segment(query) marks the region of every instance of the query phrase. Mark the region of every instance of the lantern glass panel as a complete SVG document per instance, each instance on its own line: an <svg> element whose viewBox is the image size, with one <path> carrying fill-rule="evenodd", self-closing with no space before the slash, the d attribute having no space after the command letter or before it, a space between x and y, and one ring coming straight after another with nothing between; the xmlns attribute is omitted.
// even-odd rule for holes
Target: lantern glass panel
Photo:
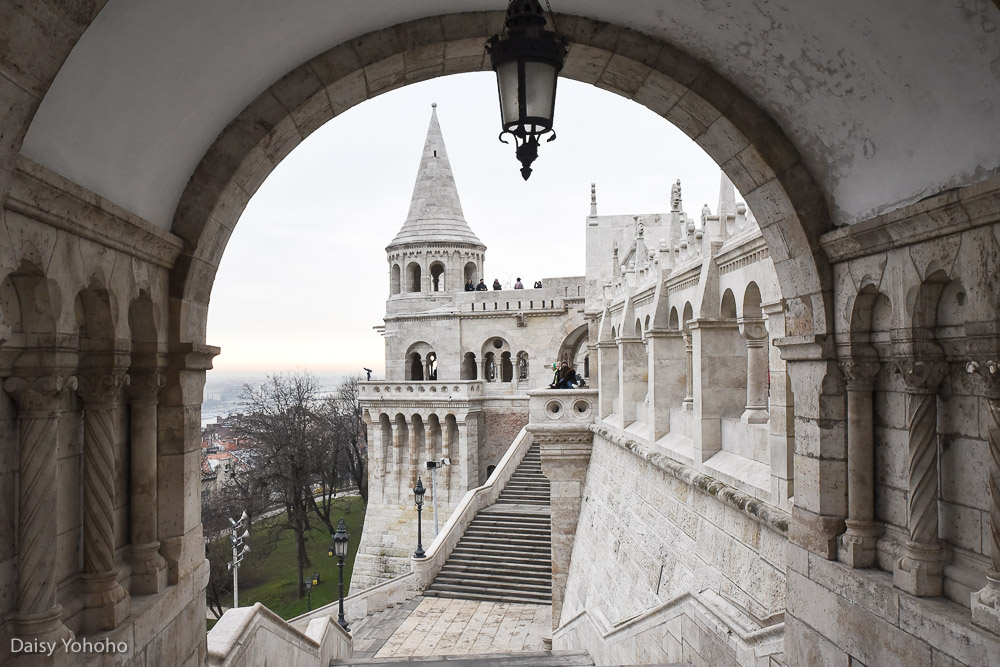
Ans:
<svg viewBox="0 0 1000 667"><path fill-rule="evenodd" d="M347 553L348 540L344 540L335 542L335 553L337 557L346 557Z"/></svg>
<svg viewBox="0 0 1000 667"><path fill-rule="evenodd" d="M553 112L557 71L553 65L542 62L526 61L525 65L526 93L526 116L534 118L543 118L551 121Z"/></svg>
<svg viewBox="0 0 1000 667"><path fill-rule="evenodd" d="M519 120L518 109L518 63L516 59L502 64L497 67L497 72L503 125L506 126L511 123L515 123Z"/></svg>

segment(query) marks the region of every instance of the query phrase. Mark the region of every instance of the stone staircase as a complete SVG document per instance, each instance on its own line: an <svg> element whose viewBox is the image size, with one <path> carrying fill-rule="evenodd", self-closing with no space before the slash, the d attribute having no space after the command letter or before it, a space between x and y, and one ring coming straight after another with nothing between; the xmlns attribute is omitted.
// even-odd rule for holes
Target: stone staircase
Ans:
<svg viewBox="0 0 1000 667"><path fill-rule="evenodd" d="M495 504L478 512L435 579L423 592L423 596L535 604L551 604L551 527L549 507L549 482L542 474L538 444L532 444L501 493Z"/></svg>
<svg viewBox="0 0 1000 667"><path fill-rule="evenodd" d="M460 667L464 665L473 665L477 667L515 667L526 665L541 667L574 667L593 666L594 662L586 651L544 651L536 652L477 654L465 654L441 656L414 656L403 659L399 658L377 658L342 660L333 660L330 666L363 665L381 665L385 667L393 667L417 663L425 667Z"/></svg>

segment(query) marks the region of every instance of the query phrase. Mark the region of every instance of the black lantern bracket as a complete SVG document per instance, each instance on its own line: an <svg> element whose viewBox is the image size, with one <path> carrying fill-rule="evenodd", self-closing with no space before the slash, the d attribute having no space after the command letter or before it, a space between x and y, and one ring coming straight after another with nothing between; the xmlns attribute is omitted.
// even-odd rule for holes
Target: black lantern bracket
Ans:
<svg viewBox="0 0 1000 667"><path fill-rule="evenodd" d="M504 137L509 134L513 137L516 148L516 157L522 163L521 174L526 181L532 172L531 165L537 157L541 137L548 135L547 143L556 139L553 122L557 77L567 56L567 40L558 32L545 29L546 17L538 0L511 0L508 6L503 30L489 39L486 46L497 78L501 109L502 129L498 138L504 144L510 143Z"/></svg>

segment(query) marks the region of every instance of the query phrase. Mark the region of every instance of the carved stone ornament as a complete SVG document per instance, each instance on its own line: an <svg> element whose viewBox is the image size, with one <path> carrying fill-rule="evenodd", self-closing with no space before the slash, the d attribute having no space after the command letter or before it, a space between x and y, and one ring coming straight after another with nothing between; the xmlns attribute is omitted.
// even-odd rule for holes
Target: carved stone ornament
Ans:
<svg viewBox="0 0 1000 667"><path fill-rule="evenodd" d="M31 377L11 377L4 381L3 388L12 395L21 411L41 411L52 410L57 407L63 391L67 390L71 391L76 389L79 384L75 376L46 375Z"/></svg>
<svg viewBox="0 0 1000 667"><path fill-rule="evenodd" d="M949 372L949 364L942 360L923 360L912 358L896 358L891 363L893 370L901 375L908 388L928 392L935 392L940 384Z"/></svg>
<svg viewBox="0 0 1000 667"><path fill-rule="evenodd" d="M157 371L149 372L135 372L129 373L126 391L133 402L156 402L159 393L165 385L166 379L164 373Z"/></svg>
<svg viewBox="0 0 1000 667"><path fill-rule="evenodd" d="M123 372L109 372L105 373L84 373L79 376L79 387L78 392L85 403L98 405L114 403L123 387L129 383L129 376Z"/></svg>
<svg viewBox="0 0 1000 667"><path fill-rule="evenodd" d="M740 333L748 344L756 343L759 344L765 344L768 333L763 318L738 318L738 325Z"/></svg>
<svg viewBox="0 0 1000 667"><path fill-rule="evenodd" d="M871 359L848 359L839 362L839 366L847 382L849 388L854 387L870 389L880 369L881 364L877 360Z"/></svg>
<svg viewBox="0 0 1000 667"><path fill-rule="evenodd" d="M966 368L967 372L978 376L984 380L990 397L1000 398L1000 362L992 360L986 360L980 361L972 360L967 363Z"/></svg>

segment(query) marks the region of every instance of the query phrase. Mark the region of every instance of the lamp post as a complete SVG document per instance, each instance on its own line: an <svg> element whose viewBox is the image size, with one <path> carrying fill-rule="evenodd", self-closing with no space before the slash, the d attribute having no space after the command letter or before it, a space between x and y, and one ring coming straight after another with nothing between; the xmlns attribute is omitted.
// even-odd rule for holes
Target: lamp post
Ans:
<svg viewBox="0 0 1000 667"><path fill-rule="evenodd" d="M307 612L311 612L311 599L312 579L310 578L305 582L305 586L307 593Z"/></svg>
<svg viewBox="0 0 1000 667"><path fill-rule="evenodd" d="M423 502L425 489L419 476L416 485L413 490L418 516L418 534L417 547L414 553L414 558L425 558L425 553L422 547L421 520Z"/></svg>
<svg viewBox="0 0 1000 667"><path fill-rule="evenodd" d="M233 608L238 608L238 568L246 554L250 552L250 547L243 542L249 538L249 531L245 528L249 518L245 510L238 521L229 518L231 524L232 562L228 564L227 568L233 572ZM240 530L244 531L240 535Z"/></svg>
<svg viewBox="0 0 1000 667"><path fill-rule="evenodd" d="M344 562L347 552L350 535L346 530L344 519L341 517L336 531L333 536L333 553L338 557L339 575L339 606L338 623L345 631L349 631L349 627L344 614L344 591L343 572Z"/></svg>
<svg viewBox="0 0 1000 667"><path fill-rule="evenodd" d="M552 129L557 78L567 54L567 43L565 38L556 32L545 30L546 18L538 0L510 0L503 30L489 39L486 48L497 76L502 122L501 142L507 143L503 136L510 133L514 138L517 158L522 163L521 174L526 181L532 172L530 165L537 157L540 137L552 133L547 141L555 140L555 133Z"/></svg>

